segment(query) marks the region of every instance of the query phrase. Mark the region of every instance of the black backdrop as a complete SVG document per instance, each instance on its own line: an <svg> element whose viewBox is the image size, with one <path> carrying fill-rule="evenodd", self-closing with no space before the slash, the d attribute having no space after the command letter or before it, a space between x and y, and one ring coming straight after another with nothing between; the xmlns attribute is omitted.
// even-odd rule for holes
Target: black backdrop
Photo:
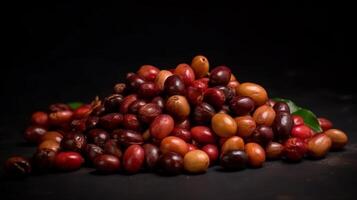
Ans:
<svg viewBox="0 0 357 200"><path fill-rule="evenodd" d="M1 79L2 104L1 121L1 162L9 155L21 152L30 155L28 147L21 142L21 133L31 112L40 109L45 109L47 105L54 102L89 101L96 95L102 96L109 94L114 83L118 82L130 71L135 71L141 64L151 64L165 68L172 68L183 62L189 62L196 53L206 55L213 66L223 64L232 68L240 82L250 81L259 83L265 86L272 96L279 96L294 99L301 105L311 108L318 114L327 116L336 121L337 126L351 132L355 131L352 119L356 120L356 87L353 87L354 79L352 55L352 13L349 5L305 2L257 3L239 3L233 4L217 3L185 3L172 1L165 4L157 3L133 3L127 6L120 3L81 3L41 4L27 3L6 7L7 15L4 31L6 35L5 41L10 44L5 49L11 62L2 68ZM330 181L323 179L316 182L327 181L327 190L336 187L332 182L349 177L347 173L339 173L343 170L355 173L356 160L352 159L349 168L333 169L339 174ZM298 189L287 192L288 196L311 197L319 195L316 191L306 191ZM17 187L23 183L5 182L8 196L13 198ZM202 184L212 178L223 179L227 174L217 174L213 173L200 180L196 177L194 183ZM27 185L32 183L27 181L24 196L41 197ZM247 172L246 178L256 172L265 177L267 173L254 171ZM271 192L260 194L277 198L282 196L274 196L273 187ZM167 184L163 179L153 180L155 184ZM282 165L282 169L278 168L275 172L286 170L291 166ZM311 167L309 163L300 167L305 171ZM354 154L347 154L347 158L355 157L356 151L349 150ZM145 189L138 193L136 197L145 196ZM176 187L171 187L169 182L168 191L174 192ZM342 195L343 191L337 187L336 194ZM261 183L261 190L267 192L267 188ZM288 181L294 182L296 178L292 175ZM40 179L35 179L36 184L43 184ZM347 192L346 197L353 191L352 186ZM66 181L65 176L61 175L61 181ZM85 176L83 180L94 181ZM124 197L132 196L129 191ZM289 184L283 188L289 191ZM292 167L297 171L299 165ZM173 181L182 182L182 178ZM212 192L212 186L206 185ZM350 178L351 184L356 181ZM337 153L333 158L339 158ZM253 197L259 197L257 192ZM313 177L311 169L309 175Z"/></svg>

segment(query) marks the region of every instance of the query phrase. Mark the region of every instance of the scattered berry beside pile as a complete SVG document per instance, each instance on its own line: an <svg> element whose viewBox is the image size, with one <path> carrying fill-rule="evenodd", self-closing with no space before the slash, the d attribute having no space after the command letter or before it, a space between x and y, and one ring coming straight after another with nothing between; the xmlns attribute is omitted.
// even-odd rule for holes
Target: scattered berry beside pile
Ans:
<svg viewBox="0 0 357 200"><path fill-rule="evenodd" d="M161 70L151 65L144 65L135 73L128 73L124 83L115 84L114 93L101 100L97 97L89 104L74 103L70 104L52 104L46 112L39 111L32 114L31 124L24 133L25 140L38 146L32 158L28 159L21 156L13 156L5 162L5 172L16 177L22 177L31 173L39 173L55 171L71 171L79 169L84 165L91 166L101 173L111 173L124 172L132 174L145 170L168 174L193 173L205 173L210 166L218 164L224 169L232 171L241 170L247 167L257 168L262 167L267 159L272 160L281 159L292 162L297 162L308 156L317 159L323 158L331 149L336 150L342 149L348 141L347 134L333 127L332 122L324 118L318 118L310 111L298 107L290 101L281 99L270 99L266 90L261 86L252 82L239 83L228 67L224 66L215 67L209 72L209 62L205 56L195 56L190 64L179 64L175 69Z"/></svg>

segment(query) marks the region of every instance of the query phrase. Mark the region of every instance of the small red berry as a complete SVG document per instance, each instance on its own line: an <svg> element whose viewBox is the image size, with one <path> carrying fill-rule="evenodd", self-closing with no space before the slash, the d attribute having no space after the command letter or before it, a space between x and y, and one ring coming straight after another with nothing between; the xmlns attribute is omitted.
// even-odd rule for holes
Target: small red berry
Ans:
<svg viewBox="0 0 357 200"><path fill-rule="evenodd" d="M303 118L300 116L296 115L292 115L293 123L294 127L295 126L303 125L304 123Z"/></svg>
<svg viewBox="0 0 357 200"><path fill-rule="evenodd" d="M298 138L303 139L311 138L313 136L313 132L311 128L305 125L298 125L293 127L291 132L291 136L294 137Z"/></svg>

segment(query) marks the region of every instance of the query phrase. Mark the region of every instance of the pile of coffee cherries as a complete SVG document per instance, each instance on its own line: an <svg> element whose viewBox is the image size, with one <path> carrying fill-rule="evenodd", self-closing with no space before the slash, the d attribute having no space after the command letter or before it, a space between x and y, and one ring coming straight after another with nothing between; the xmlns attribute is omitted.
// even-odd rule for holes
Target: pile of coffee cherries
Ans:
<svg viewBox="0 0 357 200"><path fill-rule="evenodd" d="M232 171L241 170L247 167L258 168L263 166L266 160L274 160L281 159L295 163L306 157L317 159L323 158L331 149L336 150L342 149L348 141L346 134L338 129L333 129L333 124L325 118L318 119L323 132L317 133L304 123L303 118L291 114L289 107L285 102L276 102L268 97L266 90L261 86L252 82L239 83L228 67L219 65L211 70L207 58L203 56L195 56L190 64L179 64L175 69L161 70L151 65L142 65L136 73L128 73L124 82L115 85L113 94L101 99L97 97L93 102L75 107L60 103L51 105L47 110L33 113L30 126L26 130L24 134L26 141L37 145L37 150L30 159L20 156L10 157L5 164L5 171L10 175L20 177L32 173L41 173L55 171L70 171L77 170L84 166L95 168L100 173L126 173L133 174L145 170L167 174L194 173L205 173L210 166L219 165L222 169Z"/></svg>

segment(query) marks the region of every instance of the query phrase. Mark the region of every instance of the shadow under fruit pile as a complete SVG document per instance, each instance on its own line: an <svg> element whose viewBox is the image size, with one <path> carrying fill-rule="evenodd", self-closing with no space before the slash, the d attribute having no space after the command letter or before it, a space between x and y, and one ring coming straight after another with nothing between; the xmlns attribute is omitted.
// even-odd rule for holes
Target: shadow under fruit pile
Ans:
<svg viewBox="0 0 357 200"><path fill-rule="evenodd" d="M37 150L31 159L19 156L10 157L5 164L5 170L9 176L22 177L32 173L41 173L55 171L71 171L80 169L84 165L91 166L101 173L137 173L143 170L168 174L191 173L205 173L210 166L218 164L225 170L241 170L247 167L259 168L263 166L266 159L282 159L295 163L306 157L318 159L323 158L329 151L342 149L346 144L348 139L345 133L333 128L333 124L328 119L316 117L311 111L299 107L290 100L278 98L271 99L263 87L252 82L239 83L228 67L224 66L215 67L209 72L209 62L205 56L195 56L190 64L179 64L175 69L161 70L151 65L142 65L136 73L128 73L125 82L114 85L114 93L103 99L96 98L91 104L75 103L65 104L59 103L50 105L46 112L40 111L33 113L30 125L23 136L29 143L37 144Z"/></svg>

